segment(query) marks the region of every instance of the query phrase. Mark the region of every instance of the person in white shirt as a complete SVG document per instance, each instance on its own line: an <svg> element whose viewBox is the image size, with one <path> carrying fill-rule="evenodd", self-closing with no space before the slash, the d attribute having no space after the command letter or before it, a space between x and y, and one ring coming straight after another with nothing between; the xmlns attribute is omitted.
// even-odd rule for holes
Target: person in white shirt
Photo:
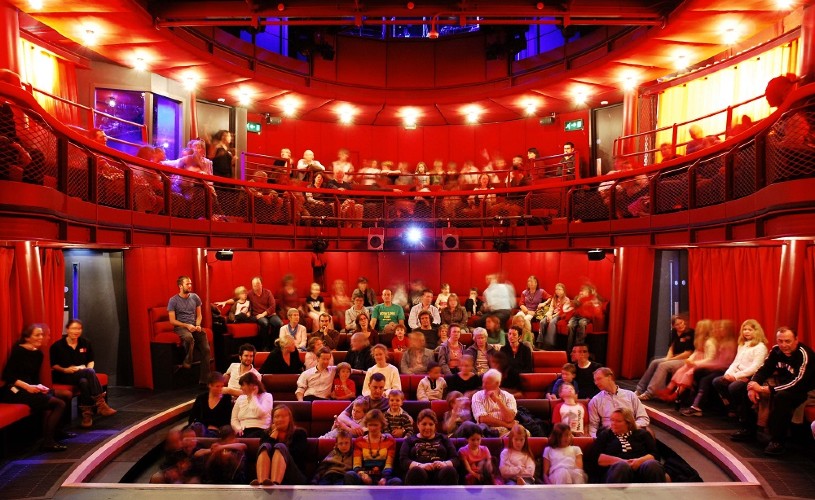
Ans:
<svg viewBox="0 0 815 500"><path fill-rule="evenodd" d="M240 378L240 386L243 393L236 401L231 415L231 425L237 436L247 438L259 438L263 436L271 425L273 405L273 398L271 394L266 392L259 378L253 373L247 373Z"/></svg>
<svg viewBox="0 0 815 500"><path fill-rule="evenodd" d="M279 337L283 337L288 336L294 338L296 348L301 351L306 351L307 347L308 333L305 325L300 324L300 311L294 307L287 310L287 315L289 323L280 327Z"/></svg>
<svg viewBox="0 0 815 500"><path fill-rule="evenodd" d="M399 370L393 365L388 363L388 350L386 346L382 344L377 344L372 349L372 354L376 364L367 370L362 387L362 396L370 396L370 391L369 384L371 377L374 373L381 373L385 378L385 389L384 394L387 396L391 390L396 389L401 390L402 388Z"/></svg>
<svg viewBox="0 0 815 500"><path fill-rule="evenodd" d="M354 171L354 167L350 160L350 153L348 149L343 148L338 151L338 159L332 162L332 173L329 177L333 179L335 174L339 170L343 170L346 177L350 179Z"/></svg>
<svg viewBox="0 0 815 500"><path fill-rule="evenodd" d="M417 395L416 399L420 401L425 401L442 400L446 387L446 380L441 376L442 372L441 366L436 361L430 361L427 367L427 374L418 384L416 393Z"/></svg>
<svg viewBox="0 0 815 500"><path fill-rule="evenodd" d="M252 344L245 343L241 345L238 350L239 362L231 364L224 374L224 386L221 393L230 395L234 398L241 396L243 393L241 389L240 382L241 377L247 373L254 373L259 381L262 375L254 368L253 363L256 350Z"/></svg>
<svg viewBox="0 0 815 500"><path fill-rule="evenodd" d="M319 161L315 160L314 152L310 150L305 150L302 158L298 161L296 169L298 177L302 180L309 181L314 172L325 171L326 169Z"/></svg>
<svg viewBox="0 0 815 500"><path fill-rule="evenodd" d="M593 375L595 384L601 391L591 399L588 404L589 424L589 435L596 438L599 430L610 426L611 415L615 409L624 408L630 409L636 420L636 428L645 428L650 424L650 419L643 405L633 391L620 388L616 383L613 371L605 366L596 370Z"/></svg>
<svg viewBox="0 0 815 500"><path fill-rule="evenodd" d="M482 390L475 393L472 398L472 412L476 423L485 424L501 436L505 435L516 423L515 419L517 412L517 404L514 396L508 392L500 389L500 385L502 378L501 372L495 369L489 369L482 377Z"/></svg>
<svg viewBox="0 0 815 500"><path fill-rule="evenodd" d="M330 365L332 358L332 353L329 348L323 347L320 351L316 367L305 370L299 377L297 383L297 388L295 395L298 401L309 401L330 399L337 367Z"/></svg>
<svg viewBox="0 0 815 500"><path fill-rule="evenodd" d="M417 329L420 327L419 316L419 312L427 310L431 315L431 323L434 325L441 325L441 320L439 310L433 303L433 292L428 289L423 289L420 303L412 307L409 314L408 325L411 329Z"/></svg>

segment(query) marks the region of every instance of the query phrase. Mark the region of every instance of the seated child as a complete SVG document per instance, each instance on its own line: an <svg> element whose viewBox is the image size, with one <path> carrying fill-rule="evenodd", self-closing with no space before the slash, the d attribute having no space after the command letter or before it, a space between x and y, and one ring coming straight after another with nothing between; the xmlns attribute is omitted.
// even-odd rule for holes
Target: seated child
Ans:
<svg viewBox="0 0 815 500"><path fill-rule="evenodd" d="M560 397L563 402L559 408L561 422L569 426L571 433L576 436L580 436L584 435L584 420L586 409L581 403L577 402L576 388L569 383L563 383L560 388Z"/></svg>
<svg viewBox="0 0 815 500"><path fill-rule="evenodd" d="M219 430L219 439L207 449L203 449L196 452L196 457L208 456L205 465L204 484L246 484L245 462L246 444L238 442L235 432L231 425L224 425Z"/></svg>
<svg viewBox="0 0 815 500"><path fill-rule="evenodd" d="M361 396L353 401L351 417L355 422L363 427L363 433L367 432L363 424L365 416L369 408L369 401ZM338 435L340 430L350 431L351 429L345 424L335 417L335 421L331 431L319 437L322 439L329 439L336 438Z"/></svg>
<svg viewBox="0 0 815 500"><path fill-rule="evenodd" d="M346 471L347 472L353 469L353 453L351 448L352 440L352 434L347 430L339 428L336 432L336 440L334 448L328 454L318 465L311 483L317 485L343 485Z"/></svg>
<svg viewBox="0 0 815 500"><path fill-rule="evenodd" d="M203 470L203 460L201 455L195 456L201 449L194 430L188 427L180 431L174 430L169 432L165 442L165 456L159 471L153 474L150 479L150 483L169 484L195 484L200 483Z"/></svg>
<svg viewBox="0 0 815 500"><path fill-rule="evenodd" d="M458 391L451 391L446 398L449 410L444 414L441 427L441 431L451 437L461 437L459 430L461 426L464 422L474 422L471 410L471 400Z"/></svg>
<svg viewBox="0 0 815 500"><path fill-rule="evenodd" d="M535 460L529 447L526 430L520 424L515 424L510 431L508 435L506 448L501 452L499 468L504 484L512 484L523 485L536 483L535 476Z"/></svg>
<svg viewBox="0 0 815 500"><path fill-rule="evenodd" d="M394 336L391 342L391 347L393 351L405 351L408 347L408 339L406 335L406 329L404 325L399 324L394 327Z"/></svg>
<svg viewBox="0 0 815 500"><path fill-rule="evenodd" d="M558 399L559 391L562 384L566 383L573 384L575 391L579 390L577 383L575 379L577 371L576 365L569 363L563 365L560 377L553 382L552 389L547 395L547 399L553 400Z"/></svg>
<svg viewBox="0 0 815 500"><path fill-rule="evenodd" d="M404 400L404 394L401 390L393 389L388 395L389 408L385 413L386 426L384 432L393 436L394 438L407 437L413 434L414 430L414 423L412 418L402 407Z"/></svg>
<svg viewBox="0 0 815 500"><path fill-rule="evenodd" d="M489 449L485 446L481 445L482 433L480 428L476 426L468 426L464 436L467 440L467 445L459 449L459 456L466 472L464 480L466 485L489 485L494 484L493 475L492 458Z"/></svg>
<svg viewBox="0 0 815 500"><path fill-rule="evenodd" d="M352 400L356 398L356 389L354 381L350 378L352 369L349 363L342 362L337 365L337 376L334 380L331 398L337 400Z"/></svg>
<svg viewBox="0 0 815 500"><path fill-rule="evenodd" d="M548 484L585 484L588 479L583 469L582 451L579 446L572 445L572 434L567 424L559 423L554 426L549 438L548 445L543 452L543 479Z"/></svg>
<svg viewBox="0 0 815 500"><path fill-rule="evenodd" d="M247 298L247 289L243 286L239 286L234 291L235 299L228 314L227 320L231 323L253 323L257 321L251 313L251 305Z"/></svg>
<svg viewBox="0 0 815 500"><path fill-rule="evenodd" d="M446 387L446 380L441 376L442 370L438 363L434 361L429 361L427 369L427 374L419 383L417 389L417 400L423 401L442 400Z"/></svg>

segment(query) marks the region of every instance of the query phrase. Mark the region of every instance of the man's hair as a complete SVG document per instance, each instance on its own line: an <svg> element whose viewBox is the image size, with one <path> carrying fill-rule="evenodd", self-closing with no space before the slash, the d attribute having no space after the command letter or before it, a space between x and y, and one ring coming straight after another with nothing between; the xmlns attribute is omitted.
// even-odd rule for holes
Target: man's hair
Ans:
<svg viewBox="0 0 815 500"><path fill-rule="evenodd" d="M325 346L324 345L319 351L318 355L320 356L323 354L327 354L332 355L332 351L329 347Z"/></svg>
<svg viewBox="0 0 815 500"><path fill-rule="evenodd" d="M422 296L428 293L433 294L433 292L432 290L428 288L424 288L421 293Z"/></svg>
<svg viewBox="0 0 815 500"><path fill-rule="evenodd" d="M573 351L575 347L586 348L590 353L590 351L587 344L580 342L573 344L572 349Z"/></svg>
<svg viewBox="0 0 815 500"><path fill-rule="evenodd" d="M238 351L238 355L241 356L246 351L250 351L254 354L256 350L255 346L249 343L244 343L239 347Z"/></svg>
<svg viewBox="0 0 815 500"><path fill-rule="evenodd" d="M389 391L388 395L389 399L391 396L395 396L400 397L403 401L405 400L405 396L404 392L398 389L393 389Z"/></svg>
<svg viewBox="0 0 815 500"><path fill-rule="evenodd" d="M418 313L418 319L420 319L424 316L426 316L431 317L431 313L428 311L424 310Z"/></svg>
<svg viewBox="0 0 815 500"><path fill-rule="evenodd" d="M255 275L250 281L250 282L254 282L256 280L260 283L262 284L263 281L261 276L259 275Z"/></svg>
<svg viewBox="0 0 815 500"><path fill-rule="evenodd" d="M435 368L439 368L440 366L438 362L432 360L428 362L426 370L428 373L433 369Z"/></svg>
<svg viewBox="0 0 815 500"><path fill-rule="evenodd" d="M377 372L372 374L370 379L369 381L369 385L375 381L378 382L385 382L386 380L384 374L380 373Z"/></svg>
<svg viewBox="0 0 815 500"><path fill-rule="evenodd" d="M797 334L794 330L787 326L782 326L777 329L776 334L789 331L793 334L794 338L798 339L797 338Z"/></svg>
<svg viewBox="0 0 815 500"><path fill-rule="evenodd" d="M191 280L188 276L182 275L183 276L179 276L177 280L177 286L182 286L185 280Z"/></svg>
<svg viewBox="0 0 815 500"><path fill-rule="evenodd" d="M606 367L601 367L599 368L592 373L596 374L599 373L607 377L611 377L611 378L616 380L615 377L614 373L610 368Z"/></svg>
<svg viewBox="0 0 815 500"><path fill-rule="evenodd" d="M368 279L364 276L360 276L357 281L358 285L360 283L368 283Z"/></svg>
<svg viewBox="0 0 815 500"><path fill-rule="evenodd" d="M564 143L564 147L567 146L571 146L569 147L574 148L574 143L569 141L568 141Z"/></svg>
<svg viewBox="0 0 815 500"><path fill-rule="evenodd" d="M495 379L500 386L502 379L502 374L499 370L495 369L489 369L483 374L482 381L489 379Z"/></svg>

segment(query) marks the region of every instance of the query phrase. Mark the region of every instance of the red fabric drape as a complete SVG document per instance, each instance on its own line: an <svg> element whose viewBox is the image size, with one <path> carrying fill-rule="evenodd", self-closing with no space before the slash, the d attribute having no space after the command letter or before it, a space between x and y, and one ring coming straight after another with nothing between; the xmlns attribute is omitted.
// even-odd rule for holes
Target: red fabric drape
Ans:
<svg viewBox="0 0 815 500"><path fill-rule="evenodd" d="M19 305L20 298L19 287L15 267L15 252L13 248L0 248L0 288L8 293L0 293L0 371L5 364L10 354L12 347L18 342L22 329L22 314Z"/></svg>
<svg viewBox="0 0 815 500"><path fill-rule="evenodd" d="M799 339L811 348L815 343L815 246L808 246L805 254L804 277L804 284L801 291L801 298L799 312L798 327L797 327Z"/></svg>
<svg viewBox="0 0 815 500"><path fill-rule="evenodd" d="M776 300L779 283L781 247L750 247L748 248L703 248L689 249L689 292L690 320L692 325L700 319L731 319L739 326L744 320L752 318L760 322L769 338L777 325L774 325L777 307Z"/></svg>
<svg viewBox="0 0 815 500"><path fill-rule="evenodd" d="M50 338L43 350L45 358L41 375L44 384L49 385L51 381L49 346L61 338L63 329L64 308L65 266L62 249L44 249L42 257L42 277L45 312L45 323L50 327Z"/></svg>
<svg viewBox="0 0 815 500"><path fill-rule="evenodd" d="M652 248L624 247L617 250L615 258L609 324L607 363L617 374L625 378L632 378L641 375L647 361L648 335L650 320L650 308L652 293L655 252Z"/></svg>

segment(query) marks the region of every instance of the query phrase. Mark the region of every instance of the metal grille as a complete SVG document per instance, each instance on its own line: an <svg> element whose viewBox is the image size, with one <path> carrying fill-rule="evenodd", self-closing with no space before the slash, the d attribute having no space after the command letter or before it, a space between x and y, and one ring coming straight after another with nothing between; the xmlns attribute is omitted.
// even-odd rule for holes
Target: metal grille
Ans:
<svg viewBox="0 0 815 500"><path fill-rule="evenodd" d="M725 155L723 154L716 157L700 161L697 165L696 174L696 207L702 207L722 203L725 199L724 160Z"/></svg>
<svg viewBox="0 0 815 500"><path fill-rule="evenodd" d="M547 224L554 218L565 217L565 206L562 190L548 190L546 191L531 193L526 197L527 206L526 210L528 215L527 224L532 225Z"/></svg>
<svg viewBox="0 0 815 500"><path fill-rule="evenodd" d="M230 221L237 222L243 222L248 221L248 201L247 192L241 187L217 183L214 186L213 211L213 218L217 215Z"/></svg>
<svg viewBox="0 0 815 500"><path fill-rule="evenodd" d="M789 111L783 115L781 119L772 126L766 138L766 166L767 182L771 183L805 177L811 177L815 172L815 98L811 100L803 106Z"/></svg>
<svg viewBox="0 0 815 500"><path fill-rule="evenodd" d="M573 191L572 198L572 216L575 221L588 221L609 220L610 189L614 189L610 186L577 188Z"/></svg>
<svg viewBox="0 0 815 500"><path fill-rule="evenodd" d="M128 165L133 174L132 181L132 205L134 210L145 213L158 214L163 214L164 210L164 181L160 174L136 165Z"/></svg>
<svg viewBox="0 0 815 500"><path fill-rule="evenodd" d="M271 189L265 189L249 188L246 194L252 198L254 206L254 214L255 222L262 224L286 224L290 219L291 215L291 196L282 195Z"/></svg>
<svg viewBox="0 0 815 500"><path fill-rule="evenodd" d="M205 185L195 180L176 175L172 178L171 201L171 215L177 217L192 219L200 219L206 217L206 197L210 191Z"/></svg>
<svg viewBox="0 0 815 500"><path fill-rule="evenodd" d="M67 175L67 195L79 198L87 202L89 198L88 190L89 184L89 161L90 157L88 152L71 143L68 145L67 164L68 168Z"/></svg>
<svg viewBox="0 0 815 500"><path fill-rule="evenodd" d="M116 208L125 208L126 204L125 179L124 167L114 159L100 156L97 163L98 183L98 200L99 204Z"/></svg>
<svg viewBox="0 0 815 500"><path fill-rule="evenodd" d="M27 115L25 111L8 103L3 103L0 107L0 178L8 180L20 181L33 184L48 185L54 187L56 183L56 138L48 126L42 123L35 117Z"/></svg>
<svg viewBox="0 0 815 500"><path fill-rule="evenodd" d="M615 205L617 218L635 217L650 214L650 201L648 189L649 185L648 177L644 175L639 175L631 179L622 180L616 187L616 198Z"/></svg>
<svg viewBox="0 0 815 500"><path fill-rule="evenodd" d="M656 182L656 199L655 214L667 213L679 210L684 210L688 208L688 171L683 169L679 172L666 174L658 178Z"/></svg>
<svg viewBox="0 0 815 500"><path fill-rule="evenodd" d="M733 170L733 198L740 198L754 193L756 189L755 183L756 177L756 161L755 141L753 140L737 149L734 155Z"/></svg>

